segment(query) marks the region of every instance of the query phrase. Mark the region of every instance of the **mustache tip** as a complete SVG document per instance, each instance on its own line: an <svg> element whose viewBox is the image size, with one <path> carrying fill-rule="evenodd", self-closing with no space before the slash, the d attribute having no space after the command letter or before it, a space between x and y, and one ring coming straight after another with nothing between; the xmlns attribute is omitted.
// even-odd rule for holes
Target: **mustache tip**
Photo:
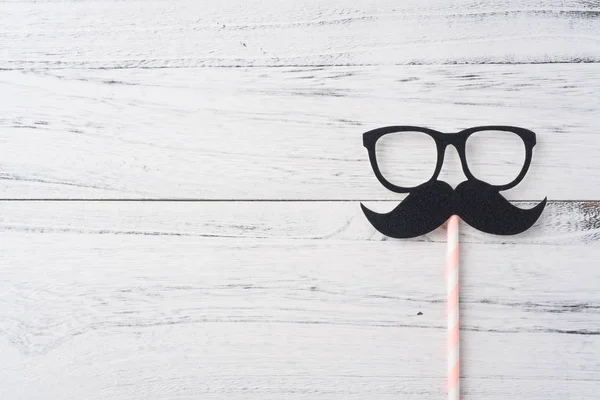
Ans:
<svg viewBox="0 0 600 400"><path fill-rule="evenodd" d="M368 208L361 202L360 205L363 212L369 221L373 223L372 218L378 215L377 213L373 211Z"/></svg>
<svg viewBox="0 0 600 400"><path fill-rule="evenodd" d="M540 214L542 214L541 213L547 204L547 202L548 200L546 196L541 202L534 206L531 210L538 210ZM538 216L539 218L539 215Z"/></svg>
<svg viewBox="0 0 600 400"><path fill-rule="evenodd" d="M548 200L546 196L538 205L533 208L535 209L539 209L539 211L540 215L538 215L538 219L547 204ZM537 218L536 219L537 221Z"/></svg>

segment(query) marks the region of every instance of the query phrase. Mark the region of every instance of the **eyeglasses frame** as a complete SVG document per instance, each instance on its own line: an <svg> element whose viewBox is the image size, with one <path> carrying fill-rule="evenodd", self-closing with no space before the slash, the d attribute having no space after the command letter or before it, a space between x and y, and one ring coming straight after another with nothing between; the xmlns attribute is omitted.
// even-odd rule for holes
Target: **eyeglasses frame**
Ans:
<svg viewBox="0 0 600 400"><path fill-rule="evenodd" d="M489 126L479 126L466 129L456 133L443 133L429 128L414 126L387 126L371 130L363 134L363 145L367 149L371 166L379 182L388 189L397 193L407 193L422 185L437 180L442 168L446 147L450 145L455 147L460 157L462 169L468 180L481 181L474 176L469 169L466 157L466 141L472 134L483 131L502 131L514 133L520 137L525 146L525 160L522 169L516 178L507 184L501 185L490 185L500 191L512 188L521 182L525 176L530 166L532 157L532 150L536 143L536 134L528 129L511 126L491 125ZM399 132L419 132L427 134L435 140L437 151L437 163L432 177L424 183L411 187L396 186L384 178L378 166L376 154L376 142L385 135Z"/></svg>

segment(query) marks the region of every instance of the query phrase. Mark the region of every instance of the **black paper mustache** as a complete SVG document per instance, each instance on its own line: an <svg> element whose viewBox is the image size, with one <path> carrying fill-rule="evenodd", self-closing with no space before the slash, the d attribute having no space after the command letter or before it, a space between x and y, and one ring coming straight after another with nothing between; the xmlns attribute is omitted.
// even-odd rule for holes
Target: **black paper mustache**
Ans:
<svg viewBox="0 0 600 400"><path fill-rule="evenodd" d="M547 198L531 209L521 209L514 206L500 194L498 190L485 182L474 180L468 180L461 183L454 189L446 182L435 180L417 187L393 210L388 213L382 214L371 211L361 203L361 208L369 221L379 232L394 238L409 238L429 233L444 223L451 215L455 214L472 227L487 233L499 235L511 235L520 233L531 227L537 220L541 214L547 202Z"/></svg>

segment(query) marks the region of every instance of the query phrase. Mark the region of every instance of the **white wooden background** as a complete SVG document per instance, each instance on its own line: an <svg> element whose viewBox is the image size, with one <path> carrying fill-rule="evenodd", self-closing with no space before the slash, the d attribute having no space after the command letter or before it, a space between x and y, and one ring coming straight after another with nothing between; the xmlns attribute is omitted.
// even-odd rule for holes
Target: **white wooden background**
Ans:
<svg viewBox="0 0 600 400"><path fill-rule="evenodd" d="M515 237L494 237L462 226L462 383L464 399L600 399L600 1L580 0L466 1L422 0L194 1L29 0L0 3L0 399L441 399L445 389L444 228L413 241L387 240L370 226L359 209L360 200L380 211L392 209L402 198L382 188L372 174L360 136L365 130L392 124L416 124L451 131L482 124L511 124L533 129L539 137L527 179L505 195L525 208L548 195L549 205L534 229ZM441 178L454 183L462 180L457 158L448 155Z"/></svg>

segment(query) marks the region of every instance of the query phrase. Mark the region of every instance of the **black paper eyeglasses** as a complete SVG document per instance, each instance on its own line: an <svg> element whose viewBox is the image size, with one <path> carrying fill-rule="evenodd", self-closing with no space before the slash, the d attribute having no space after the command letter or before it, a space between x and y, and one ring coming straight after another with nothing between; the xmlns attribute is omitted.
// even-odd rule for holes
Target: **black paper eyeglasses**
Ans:
<svg viewBox="0 0 600 400"><path fill-rule="evenodd" d="M466 147L470 137L475 134L479 137L491 136L496 133L500 133L506 138L521 140L524 151L524 157L520 171L515 179L506 184L490 185L499 191L510 189L520 183L528 171L532 157L532 150L536 143L535 133L527 129L510 126L482 126L466 129L457 133L444 133L423 127L411 126L389 126L372 130L363 134L363 144L367 148L371 165L377 178L383 186L392 191L400 193L406 193L423 184L437 180L442 168L446 148L449 144L455 147L459 155L463 172L468 179L474 181L481 181L470 170L468 162L470 157ZM429 142L434 143L437 156L433 173L429 179L416 186L399 186L389 181L382 173L378 162L377 143L382 137L402 132L406 135L427 135Z"/></svg>

